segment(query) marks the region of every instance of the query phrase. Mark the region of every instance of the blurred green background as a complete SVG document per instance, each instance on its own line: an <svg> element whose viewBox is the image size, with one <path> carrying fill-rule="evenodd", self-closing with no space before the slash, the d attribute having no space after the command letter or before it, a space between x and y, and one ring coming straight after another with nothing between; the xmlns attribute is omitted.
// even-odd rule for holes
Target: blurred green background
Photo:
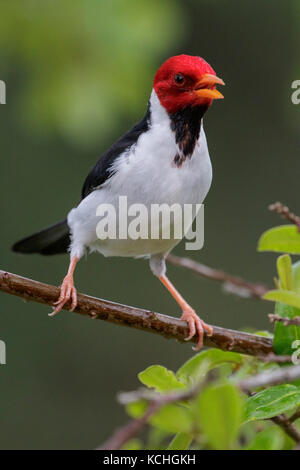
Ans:
<svg viewBox="0 0 300 470"><path fill-rule="evenodd" d="M153 75L163 60L172 55L183 53L200 55L207 59L226 83L224 101L215 103L205 118L205 125L214 171L213 185L206 201L205 218L205 247L201 252L188 252L194 259L256 281L273 282L275 255L256 253L256 241L263 230L278 223L278 218L267 211L268 203L281 199L299 213L299 144L300 106L291 105L291 82L300 78L300 5L296 0L254 0L250 2L211 0L115 0L37 1L9 2L2 0L0 4L0 78L7 83L7 104L0 107L1 176L1 269L59 285L66 271L68 257L17 256L9 250L12 242L61 218L78 202L81 186L87 173L99 155L122 133L143 115L151 91ZM180 345L152 335L82 318L74 314L62 313L50 321L47 315L49 308L0 294L0 338L7 344L7 365L0 367L1 395L1 428L0 447L4 449L65 449L94 448L127 418L115 400L116 391L132 389L137 386L136 374L149 365L158 363L175 369L192 354L191 345ZM98 254L80 262L75 277L78 290L89 294L178 316L178 307L151 273L146 261L126 259L105 259ZM214 324L232 328L252 327L256 329L268 328L267 313L271 312L272 304L236 298L223 293L218 284L197 278L191 273L169 266L169 276L204 319ZM182 242L174 253L185 254Z"/></svg>

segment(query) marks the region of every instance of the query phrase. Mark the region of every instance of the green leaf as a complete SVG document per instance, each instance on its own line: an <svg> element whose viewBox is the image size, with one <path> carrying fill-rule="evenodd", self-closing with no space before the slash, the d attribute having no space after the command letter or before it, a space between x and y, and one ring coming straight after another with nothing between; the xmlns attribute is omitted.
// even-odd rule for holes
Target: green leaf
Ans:
<svg viewBox="0 0 300 470"><path fill-rule="evenodd" d="M247 448L247 450L281 450L284 446L285 441L284 436L282 432L279 428L273 426L258 433L254 438L251 444Z"/></svg>
<svg viewBox="0 0 300 470"><path fill-rule="evenodd" d="M146 449L150 449L161 450L166 448L165 444L168 440L170 435L170 433L162 430L156 427L151 426L149 429L148 436L148 440L147 444Z"/></svg>
<svg viewBox="0 0 300 470"><path fill-rule="evenodd" d="M150 422L153 425L164 431L171 433L191 433L193 426L193 416L189 408L183 407L179 405L173 404L168 404L159 410L156 414L151 417Z"/></svg>
<svg viewBox="0 0 300 470"><path fill-rule="evenodd" d="M289 255L285 254L280 256L277 259L277 269L280 281L281 287L284 290L292 291L293 289L292 272L292 265L291 258Z"/></svg>
<svg viewBox="0 0 300 470"><path fill-rule="evenodd" d="M167 404L158 411L151 417L150 422L152 425L165 432L174 434L181 433L190 433L193 427L193 415L190 408L175 404ZM139 418L144 415L148 407L148 403L144 400L139 400L139 401L131 403L126 406L126 410L129 415L134 418Z"/></svg>
<svg viewBox="0 0 300 470"><path fill-rule="evenodd" d="M295 263L294 263L292 267L293 279L293 290L300 294L300 261L299 261Z"/></svg>
<svg viewBox="0 0 300 470"><path fill-rule="evenodd" d="M133 402L126 405L126 410L129 415L134 418L138 418L142 416L146 411L148 406L147 402L144 400L138 400L140 401Z"/></svg>
<svg viewBox="0 0 300 470"><path fill-rule="evenodd" d="M268 292L263 296L263 299L272 301L281 302L296 308L300 309L300 295L295 292L287 290L272 290Z"/></svg>
<svg viewBox="0 0 300 470"><path fill-rule="evenodd" d="M286 326L281 322L275 322L274 335L273 348L275 353L279 355L292 355L295 350L293 347L293 345L296 340L300 340L300 327L295 325L290 325ZM300 310L285 304L280 303L276 303L275 308L275 314L284 317L292 318L296 316L300 315Z"/></svg>
<svg viewBox="0 0 300 470"><path fill-rule="evenodd" d="M275 313L281 317L293 318L300 315L299 303L300 295L300 264L299 262L292 265L292 286L294 290L293 292L289 290L277 290L268 292L265 296L266 299L276 301L275 309ZM293 325L286 326L281 322L275 322L274 335L274 350L276 354L284 354L291 355L293 352L292 345L294 341L300 339L300 327ZM286 280L281 280L281 285L285 284ZM288 285L290 285L290 280L288 280Z"/></svg>
<svg viewBox="0 0 300 470"><path fill-rule="evenodd" d="M130 439L122 448L122 450L142 450L143 446L141 441L138 439Z"/></svg>
<svg viewBox="0 0 300 470"><path fill-rule="evenodd" d="M300 339L300 327L295 325L290 325L286 326L281 322L275 322L274 335L273 348L275 353L279 355L292 355L295 350L293 349L293 345L295 341ZM275 308L275 313L281 317L293 318L294 317L300 315L300 310L285 304L280 303L276 303Z"/></svg>
<svg viewBox="0 0 300 470"><path fill-rule="evenodd" d="M172 440L169 445L167 449L170 450L184 450L188 449L193 439L192 439L191 435L182 433L178 433Z"/></svg>
<svg viewBox="0 0 300 470"><path fill-rule="evenodd" d="M257 331L254 331L254 335L255 333L256 335L265 337L273 339L271 338L273 338L273 334L270 332L266 330L261 330Z"/></svg>
<svg viewBox="0 0 300 470"><path fill-rule="evenodd" d="M239 428L243 419L243 399L238 389L232 384L226 383L221 385L208 385L199 396L197 400L197 414L200 425L210 444L214 449L221 450L231 449L237 437Z"/></svg>
<svg viewBox="0 0 300 470"><path fill-rule="evenodd" d="M246 421L251 421L262 420L270 418L291 410L299 406L300 404L300 388L288 384L271 387L258 393L252 397L249 398L246 403Z"/></svg>
<svg viewBox="0 0 300 470"><path fill-rule="evenodd" d="M178 380L173 372L162 366L158 365L154 365L149 367L137 375L139 379L146 387L153 388L158 392L162 393L178 389L182 389L186 388L184 384Z"/></svg>
<svg viewBox="0 0 300 470"><path fill-rule="evenodd" d="M298 229L295 225L285 225L272 228L263 233L260 238L258 244L258 251L268 251L281 252L295 254L300 254L300 235Z"/></svg>
<svg viewBox="0 0 300 470"><path fill-rule="evenodd" d="M209 370L222 364L227 363L234 365L240 364L243 362L243 358L240 354L231 352L227 352L216 349L212 349L205 351L201 352L195 355L180 367L176 374L179 380L188 383L194 382L198 381L200 376L202 372L206 373L208 369Z"/></svg>

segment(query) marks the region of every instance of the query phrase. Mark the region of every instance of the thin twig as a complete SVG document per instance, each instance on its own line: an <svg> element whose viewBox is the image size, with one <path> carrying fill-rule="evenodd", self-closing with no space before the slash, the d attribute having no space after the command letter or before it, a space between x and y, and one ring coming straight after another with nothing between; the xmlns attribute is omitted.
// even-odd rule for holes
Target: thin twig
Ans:
<svg viewBox="0 0 300 470"><path fill-rule="evenodd" d="M280 215L284 218L291 222L293 224L297 226L300 233L300 217L291 212L289 208L281 203L282 202L275 202L269 206L269 210L273 211Z"/></svg>
<svg viewBox="0 0 300 470"><path fill-rule="evenodd" d="M258 356L257 358L263 362L266 363L271 363L284 364L292 362L292 357L289 355L277 355L273 353L270 353L270 354L263 356Z"/></svg>
<svg viewBox="0 0 300 470"><path fill-rule="evenodd" d="M223 271L212 268L186 257L179 257L172 254L168 254L167 261L174 265L183 267L191 270L200 276L223 283L223 288L230 293L246 298L261 298L270 288L262 284L249 282L237 276L232 275Z"/></svg>
<svg viewBox="0 0 300 470"><path fill-rule="evenodd" d="M159 393L154 391L154 390L146 388L140 388L138 389L133 391L127 392L119 392L117 395L117 401L122 405L127 405L131 403L135 402L139 400L146 400L147 402L151 402L156 400L160 398L161 396Z"/></svg>
<svg viewBox="0 0 300 470"><path fill-rule="evenodd" d="M282 317L277 314L268 314L268 316L270 320L271 323L274 323L275 321L282 322L284 325L285 326L293 325L300 326L300 318L299 316L293 317L295 318Z"/></svg>
<svg viewBox="0 0 300 470"><path fill-rule="evenodd" d="M93 319L98 319L110 322L121 326L125 326L157 334L183 342L190 332L185 322L173 317L168 316L150 311L123 305L105 300L99 299L82 294L78 294L78 303L75 312ZM273 352L271 339L265 337L219 327L213 325L213 334L211 337L205 336L204 341L204 345L255 356L263 356ZM0 290L9 294L21 297L26 300L46 304L52 306L57 299L59 294L59 288L0 270ZM70 310L70 303L65 305L64 310ZM197 338L195 337L190 340L197 343Z"/></svg>
<svg viewBox="0 0 300 470"><path fill-rule="evenodd" d="M267 371L243 380L239 384L240 388L245 391L251 390L257 388L280 384L296 380L300 378L300 366L298 365L288 367L283 367L274 371Z"/></svg>
<svg viewBox="0 0 300 470"><path fill-rule="evenodd" d="M153 402L149 404L149 405L147 410L141 418L135 419L130 420L127 424L117 429L116 430L111 437L100 446L95 449L98 450L118 450L122 448L128 441L140 433L151 417L162 405L157 402Z"/></svg>

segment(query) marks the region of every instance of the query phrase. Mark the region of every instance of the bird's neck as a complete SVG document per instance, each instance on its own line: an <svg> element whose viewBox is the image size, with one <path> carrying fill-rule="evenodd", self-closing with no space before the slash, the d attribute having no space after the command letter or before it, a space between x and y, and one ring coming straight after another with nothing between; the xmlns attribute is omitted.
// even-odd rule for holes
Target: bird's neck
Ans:
<svg viewBox="0 0 300 470"><path fill-rule="evenodd" d="M192 156L196 144L199 138L201 127L202 119L208 108L208 105L198 106L191 106L183 108L172 114L169 114L161 104L154 90L153 91L150 100L150 105L151 123L155 125L164 124L167 122L174 133L174 138L179 150L180 161Z"/></svg>

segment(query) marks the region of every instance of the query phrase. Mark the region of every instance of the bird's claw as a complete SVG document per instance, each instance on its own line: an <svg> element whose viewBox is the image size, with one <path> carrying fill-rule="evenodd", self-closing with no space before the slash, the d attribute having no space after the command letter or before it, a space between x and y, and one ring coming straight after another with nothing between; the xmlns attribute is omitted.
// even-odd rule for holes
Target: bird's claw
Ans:
<svg viewBox="0 0 300 470"><path fill-rule="evenodd" d="M204 330L208 336L212 336L213 330L211 326L202 321L193 309L184 310L180 319L186 321L189 327L189 336L184 340L188 341L193 338L198 333L198 339L197 346L193 348L196 351L200 350L203 346Z"/></svg>
<svg viewBox="0 0 300 470"><path fill-rule="evenodd" d="M77 291L74 285L73 278L73 277L67 275L64 279L60 289L60 294L58 299L54 304L53 312L50 313L49 316L52 317L58 313L71 298L71 307L70 311L74 311L77 305Z"/></svg>

